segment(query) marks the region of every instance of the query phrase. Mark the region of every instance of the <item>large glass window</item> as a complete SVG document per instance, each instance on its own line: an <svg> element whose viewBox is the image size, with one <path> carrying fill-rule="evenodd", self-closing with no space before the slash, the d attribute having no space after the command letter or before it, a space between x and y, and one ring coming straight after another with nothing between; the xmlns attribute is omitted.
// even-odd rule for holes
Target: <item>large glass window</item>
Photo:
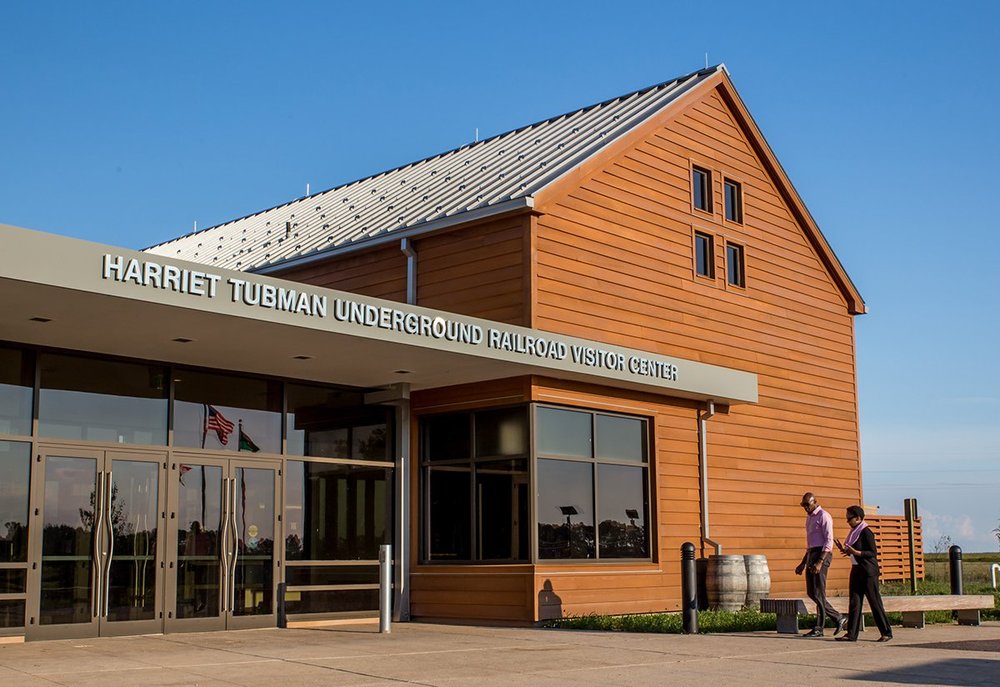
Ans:
<svg viewBox="0 0 1000 687"><path fill-rule="evenodd" d="M42 353L40 357L41 385L39 400L39 435L47 437L115 443L165 445L167 437L168 380L166 367L58 354Z"/></svg>
<svg viewBox="0 0 1000 687"><path fill-rule="evenodd" d="M376 564L379 546L390 541L391 513L391 468L302 461L287 461L285 474L286 572L286 611L292 614L375 610L378 606L378 569Z"/></svg>
<svg viewBox="0 0 1000 687"><path fill-rule="evenodd" d="M391 502L390 484L391 468L386 468L318 462L288 461L285 474L286 494L286 559L292 561L377 560L379 546L389 541L389 517Z"/></svg>
<svg viewBox="0 0 1000 687"><path fill-rule="evenodd" d="M290 455L366 460L390 461L389 409L377 406L363 406L363 393L328 387L288 384L287 390L286 451Z"/></svg>
<svg viewBox="0 0 1000 687"><path fill-rule="evenodd" d="M29 443L0 441L0 563L18 563L27 561L30 466L31 455ZM11 571L0 570L0 594L11 593L22 593L23 589L14 589L17 585L12 582L5 582L3 574Z"/></svg>
<svg viewBox="0 0 1000 687"><path fill-rule="evenodd" d="M217 450L274 453L281 453L282 384L277 381L180 369L175 371L174 445Z"/></svg>
<svg viewBox="0 0 1000 687"><path fill-rule="evenodd" d="M0 348L0 434L26 436L31 434L32 412L32 401L34 382L34 357L32 353L15 349Z"/></svg>
<svg viewBox="0 0 1000 687"><path fill-rule="evenodd" d="M538 407L536 417L538 557L542 559L649 558L649 504L647 423L642 418L546 407Z"/></svg>
<svg viewBox="0 0 1000 687"><path fill-rule="evenodd" d="M426 525L424 542L425 558L436 561L501 560L529 560L528 428L527 410L524 406L480 411L473 413L457 413L424 417L420 426Z"/></svg>

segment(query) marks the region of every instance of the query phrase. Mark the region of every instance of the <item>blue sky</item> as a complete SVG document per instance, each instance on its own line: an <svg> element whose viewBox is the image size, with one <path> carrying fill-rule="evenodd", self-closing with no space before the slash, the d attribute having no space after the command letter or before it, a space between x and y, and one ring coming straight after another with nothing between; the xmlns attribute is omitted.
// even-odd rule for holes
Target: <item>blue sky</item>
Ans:
<svg viewBox="0 0 1000 687"><path fill-rule="evenodd" d="M1000 3L845 2L828 4L767 2L379 3L350 6L326 2L246 3L10 2L0 3L0 222L137 248L259 210L304 194L307 182L314 192L464 144L478 131L487 136L671 78L710 63L725 62L745 102L871 308L857 323L865 497L886 512L901 512L903 497L918 497L930 548L945 533L969 551L999 549L991 530L1000 524L1000 313L997 268L997 197Z"/></svg>

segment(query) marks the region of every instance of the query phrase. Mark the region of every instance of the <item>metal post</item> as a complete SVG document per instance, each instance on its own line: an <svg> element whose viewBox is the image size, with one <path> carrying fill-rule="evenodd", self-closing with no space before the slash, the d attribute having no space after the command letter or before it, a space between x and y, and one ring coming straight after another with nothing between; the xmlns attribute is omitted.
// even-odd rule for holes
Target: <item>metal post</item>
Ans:
<svg viewBox="0 0 1000 687"><path fill-rule="evenodd" d="M916 571L915 548L915 521L918 517L917 508L917 500L914 498L904 499L904 510L907 523L908 532L909 554L910 579L911 593L915 595L917 590Z"/></svg>
<svg viewBox="0 0 1000 687"><path fill-rule="evenodd" d="M949 549L949 565L951 594L956 595L960 595L964 594L963 585L963 574L962 553L961 548L957 545L952 545Z"/></svg>
<svg viewBox="0 0 1000 687"><path fill-rule="evenodd" d="M287 628L286 601L285 603L286 591L286 582L279 582L277 586L277 628Z"/></svg>
<svg viewBox="0 0 1000 687"><path fill-rule="evenodd" d="M686 541L681 547L682 610L683 614L683 631L687 634L698 634L698 614L697 582L695 556L695 544Z"/></svg>
<svg viewBox="0 0 1000 687"><path fill-rule="evenodd" d="M383 543L380 547L379 556L379 629L379 633L391 633L392 582L392 560L391 545Z"/></svg>

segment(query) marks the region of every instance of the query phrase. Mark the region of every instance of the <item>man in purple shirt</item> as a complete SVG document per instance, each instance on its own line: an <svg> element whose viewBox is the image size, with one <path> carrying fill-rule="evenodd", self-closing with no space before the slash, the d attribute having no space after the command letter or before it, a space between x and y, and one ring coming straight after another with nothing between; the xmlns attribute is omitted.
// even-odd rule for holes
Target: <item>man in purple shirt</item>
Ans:
<svg viewBox="0 0 1000 687"><path fill-rule="evenodd" d="M817 604L816 624L814 628L803 635L809 637L821 637L824 633L825 620L828 615L835 624L834 636L844 630L847 618L832 607L826 597L826 579L832 559L833 537L833 524L832 517L820 507L813 493L808 492L803 495L800 505L807 511L806 527L807 548L802 560L795 570L796 575L801 575L805 570L807 594Z"/></svg>

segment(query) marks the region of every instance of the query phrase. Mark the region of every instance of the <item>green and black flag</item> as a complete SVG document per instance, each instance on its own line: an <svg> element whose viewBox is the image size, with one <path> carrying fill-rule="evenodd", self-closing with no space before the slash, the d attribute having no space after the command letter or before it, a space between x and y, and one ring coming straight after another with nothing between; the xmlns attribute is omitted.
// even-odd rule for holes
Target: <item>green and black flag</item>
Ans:
<svg viewBox="0 0 1000 687"><path fill-rule="evenodd" d="M255 453L260 451L260 449L255 443L243 430L242 425L242 421L240 421L239 426L238 435L239 441L238 450L241 451L251 452Z"/></svg>

